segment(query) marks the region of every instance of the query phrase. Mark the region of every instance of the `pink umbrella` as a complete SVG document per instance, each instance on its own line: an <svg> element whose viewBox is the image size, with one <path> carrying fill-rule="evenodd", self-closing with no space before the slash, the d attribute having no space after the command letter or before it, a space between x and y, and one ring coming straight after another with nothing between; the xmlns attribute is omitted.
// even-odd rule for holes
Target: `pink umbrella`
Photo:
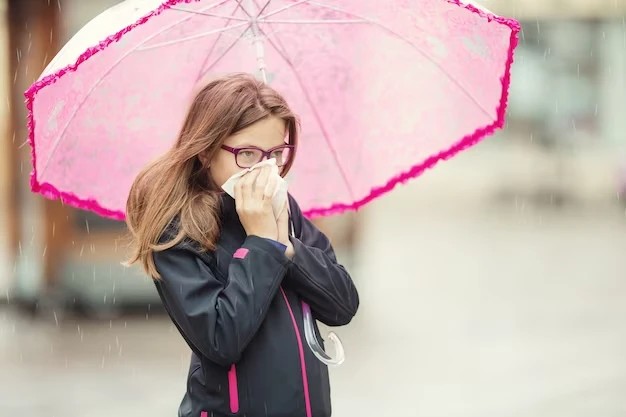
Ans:
<svg viewBox="0 0 626 417"><path fill-rule="evenodd" d="M123 220L127 193L136 174L149 161L166 150L174 140L191 97L205 77L237 71L257 72L283 93L302 120L303 131L299 158L291 174L290 187L306 215L315 216L355 209L434 165L438 160L448 158L503 126L510 70L519 24L455 0L319 0L127 0L99 15L74 36L44 71L40 79L25 93L29 114L29 138L33 151L32 191L108 217Z"/></svg>
<svg viewBox="0 0 626 417"><path fill-rule="evenodd" d="M255 72L282 93L301 118L303 129L299 158L290 175L290 188L307 216L323 215L355 209L434 165L438 160L448 158L503 126L513 51L517 43L518 23L455 0L167 0L127 0L101 14L76 34L44 71L41 77L26 93L34 170L31 179L31 190L107 217L122 219L129 188L141 168L172 145L192 97L206 77L238 71ZM343 348L334 334L328 336L336 344L336 359L327 356L316 339L310 309L304 304L306 341L318 358L331 366L343 362Z"/></svg>

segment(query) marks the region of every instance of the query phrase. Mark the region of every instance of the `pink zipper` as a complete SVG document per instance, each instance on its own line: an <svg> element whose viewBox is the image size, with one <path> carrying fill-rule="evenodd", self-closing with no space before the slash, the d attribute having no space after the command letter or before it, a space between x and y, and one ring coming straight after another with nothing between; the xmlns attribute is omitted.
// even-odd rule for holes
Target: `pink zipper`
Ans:
<svg viewBox="0 0 626 417"><path fill-rule="evenodd" d="M230 405L230 409L231 413L237 413L239 410L239 399L238 390L237 373L235 364L232 365L228 373L229 395Z"/></svg>
<svg viewBox="0 0 626 417"><path fill-rule="evenodd" d="M280 290L284 299L290 314L295 333L297 338L300 360L304 394L305 399L306 415L308 417L312 417L312 413L311 408L307 374L306 367L303 344L301 336L292 308L284 291L281 285Z"/></svg>

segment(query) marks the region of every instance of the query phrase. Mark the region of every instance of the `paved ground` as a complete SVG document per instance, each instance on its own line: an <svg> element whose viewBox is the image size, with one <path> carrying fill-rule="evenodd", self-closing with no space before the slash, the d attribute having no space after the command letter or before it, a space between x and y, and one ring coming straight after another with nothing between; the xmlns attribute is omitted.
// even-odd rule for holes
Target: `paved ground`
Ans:
<svg viewBox="0 0 626 417"><path fill-rule="evenodd" d="M626 223L617 213L567 214L534 213L521 206L496 211L473 208L429 208L414 201L409 193L397 193L364 212L364 229L357 251L355 274L361 291L362 309L353 323L339 331L347 351L347 363L332 372L335 417L397 416L454 417L626 417ZM0 311L0 416L28 417L175 416L187 369L188 351L169 322L161 317L122 318L109 322L65 322L47 325L28 321L5 308Z"/></svg>

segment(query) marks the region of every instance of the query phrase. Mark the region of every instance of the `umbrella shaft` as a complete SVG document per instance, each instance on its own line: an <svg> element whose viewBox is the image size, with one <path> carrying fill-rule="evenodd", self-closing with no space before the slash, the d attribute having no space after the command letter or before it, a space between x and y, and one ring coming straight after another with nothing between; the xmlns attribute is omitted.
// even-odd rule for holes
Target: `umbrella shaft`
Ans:
<svg viewBox="0 0 626 417"><path fill-rule="evenodd" d="M251 18L250 27L253 35L253 39L252 41L256 51L257 67L261 74L263 82L267 83L266 67L265 62L265 54L264 41L262 37L258 26L257 17L256 13L249 14ZM254 0L247 0L248 10L255 10L255 4Z"/></svg>
<svg viewBox="0 0 626 417"><path fill-rule="evenodd" d="M254 36L253 43L255 47L256 52L257 64L258 68L261 73L264 82L267 82L266 72L265 57L265 53L264 42L263 37L259 35L258 31L257 22L252 22L252 28Z"/></svg>

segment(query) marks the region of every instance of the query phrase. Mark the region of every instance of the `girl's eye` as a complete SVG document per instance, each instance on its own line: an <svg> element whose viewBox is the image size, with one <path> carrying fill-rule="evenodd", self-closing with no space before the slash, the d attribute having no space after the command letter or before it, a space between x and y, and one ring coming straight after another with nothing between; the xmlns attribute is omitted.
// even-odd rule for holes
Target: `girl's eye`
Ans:
<svg viewBox="0 0 626 417"><path fill-rule="evenodd" d="M253 156L254 152L252 151L241 151L239 154L242 156L247 158Z"/></svg>

